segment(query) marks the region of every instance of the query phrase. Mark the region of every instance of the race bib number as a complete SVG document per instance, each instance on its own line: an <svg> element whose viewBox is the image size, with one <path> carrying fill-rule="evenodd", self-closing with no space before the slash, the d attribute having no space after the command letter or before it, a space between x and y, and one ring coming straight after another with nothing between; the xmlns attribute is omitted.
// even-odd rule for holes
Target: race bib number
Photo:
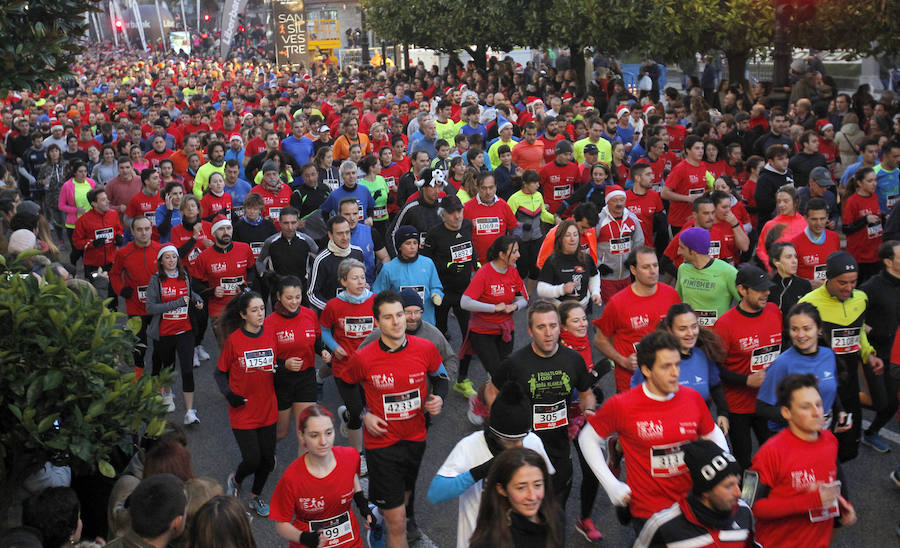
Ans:
<svg viewBox="0 0 900 548"><path fill-rule="evenodd" d="M234 207L233 208L233 212L235 216L239 218L243 216L244 214L244 207L242 206L236 206Z"/></svg>
<svg viewBox="0 0 900 548"><path fill-rule="evenodd" d="M281 210L284 208L280 207L272 207L269 209L269 213L270 219L276 222L279 221L280 217Z"/></svg>
<svg viewBox="0 0 900 548"><path fill-rule="evenodd" d="M401 293L403 290L408 288L416 291L424 304L426 301L425 286L419 285L415 286L400 286Z"/></svg>
<svg viewBox="0 0 900 548"><path fill-rule="evenodd" d="M336 179L325 179L323 182L333 191L337 189L338 188L340 184L338 180Z"/></svg>
<svg viewBox="0 0 900 548"><path fill-rule="evenodd" d="M826 281L826 275L827 265L823 264L814 267L813 280L818 281Z"/></svg>
<svg viewBox="0 0 900 548"><path fill-rule="evenodd" d="M756 348L751 354L750 367L751 373L755 373L759 371L766 370L771 364L780 355L780 344L774 344L768 346Z"/></svg>
<svg viewBox="0 0 900 548"><path fill-rule="evenodd" d="M344 513L324 520L309 521L310 529L313 532L321 533L324 538L324 543L320 542L319 546L328 547L337 546L354 540L355 536L350 518L349 511Z"/></svg>
<svg viewBox="0 0 900 548"><path fill-rule="evenodd" d="M610 252L613 254L629 254L631 250L631 240L630 236L625 238L614 238L610 240Z"/></svg>
<svg viewBox="0 0 900 548"><path fill-rule="evenodd" d="M418 411L421 407L421 399L419 389L414 389L404 393L392 394L386 394L382 396L384 412L386 420L406 420L412 418Z"/></svg>
<svg viewBox="0 0 900 548"><path fill-rule="evenodd" d="M261 252L262 248L263 248L264 242L252 242L249 244L254 257L258 257Z"/></svg>
<svg viewBox="0 0 900 548"><path fill-rule="evenodd" d="M887 208L888 210L892 210L895 204L897 203L898 197L900 197L900 194L895 194L893 195L889 195L886 200Z"/></svg>
<svg viewBox="0 0 900 548"><path fill-rule="evenodd" d="M374 319L371 315L366 317L348 317L344 318L344 329L345 335L349 338L365 338L374 330Z"/></svg>
<svg viewBox="0 0 900 548"><path fill-rule="evenodd" d="M860 327L853 327L851 328L836 328L832 330L832 349L837 354L849 354L861 351L860 336L861 331Z"/></svg>
<svg viewBox="0 0 900 548"><path fill-rule="evenodd" d="M867 235L868 239L873 239L880 238L883 233L883 229L881 223L876 224L867 227Z"/></svg>
<svg viewBox="0 0 900 548"><path fill-rule="evenodd" d="M487 217L483 218L475 218L475 229L477 235L491 235L500 234L500 219L497 217Z"/></svg>
<svg viewBox="0 0 900 548"><path fill-rule="evenodd" d="M535 431L548 430L554 429L568 425L567 408L566 400L562 400L552 404L533 404L533 426Z"/></svg>
<svg viewBox="0 0 900 548"><path fill-rule="evenodd" d="M663 184L661 183L654 183L651 185L651 189L658 193L660 193L662 189Z"/></svg>
<svg viewBox="0 0 900 548"><path fill-rule="evenodd" d="M270 372L274 370L275 357L273 349L269 348L257 350L247 351L244 352L245 371L249 371L253 370L266 371Z"/></svg>
<svg viewBox="0 0 900 548"><path fill-rule="evenodd" d="M450 246L451 257L451 261L455 263L463 263L471 260L473 256L473 247L471 242L464 242L464 243Z"/></svg>
<svg viewBox="0 0 900 548"><path fill-rule="evenodd" d="M223 289L226 295L237 295L240 290L240 286L245 282L243 276L237 276L239 277L223 278L220 279L220 285Z"/></svg>
<svg viewBox="0 0 900 548"><path fill-rule="evenodd" d="M385 179L385 183L386 183L390 191L396 191L397 189L397 185L394 177L386 177Z"/></svg>
<svg viewBox="0 0 900 548"><path fill-rule="evenodd" d="M679 475L685 472L687 468L684 462L684 453L679 442L669 445L652 447L650 455L651 473L652 477L671 477Z"/></svg>
<svg viewBox="0 0 900 548"><path fill-rule="evenodd" d="M142 303L146 303L147 293L147 287L149 286L140 286L138 287L137 288L137 292L138 300Z"/></svg>
<svg viewBox="0 0 900 548"><path fill-rule="evenodd" d="M424 248L425 247L425 243L427 236L427 231L421 231L419 235L419 245L420 249Z"/></svg>
<svg viewBox="0 0 900 548"><path fill-rule="evenodd" d="M94 231L95 239L102 239L107 240L107 242L114 240L114 230L112 227L106 228L98 229Z"/></svg>
<svg viewBox="0 0 900 548"><path fill-rule="evenodd" d="M188 310L187 306L183 306L161 314L162 318L166 320L184 320L188 318Z"/></svg>
<svg viewBox="0 0 900 548"><path fill-rule="evenodd" d="M191 251L188 256L188 260L189 262L193 262L200 254L202 250L198 247L194 247Z"/></svg>
<svg viewBox="0 0 900 548"><path fill-rule="evenodd" d="M718 313L716 310L695 310L696 314L698 318L698 322L700 326L707 327L712 327L715 323L717 319Z"/></svg>
<svg viewBox="0 0 900 548"><path fill-rule="evenodd" d="M144 213L144 217L148 220L149 220L152 226L156 226L156 217L155 212L150 211L152 212L146 212Z"/></svg>
<svg viewBox="0 0 900 548"><path fill-rule="evenodd" d="M387 212L387 207L385 206L378 206L380 207L375 207L373 210L373 215L376 219L380 219L386 217L388 213Z"/></svg>
<svg viewBox="0 0 900 548"><path fill-rule="evenodd" d="M553 196L555 200L564 200L570 196L571 196L571 185L560 185L558 186L554 186L553 191Z"/></svg>
<svg viewBox="0 0 900 548"><path fill-rule="evenodd" d="M814 523L822 522L840 516L838 500L836 500L830 507L821 507L808 510L810 521Z"/></svg>
<svg viewBox="0 0 900 548"><path fill-rule="evenodd" d="M699 196L705 193L705 188L694 188L689 190L688 195L689 196Z"/></svg>
<svg viewBox="0 0 900 548"><path fill-rule="evenodd" d="M719 258L721 251L721 241L710 241L709 253L710 257L715 258Z"/></svg>

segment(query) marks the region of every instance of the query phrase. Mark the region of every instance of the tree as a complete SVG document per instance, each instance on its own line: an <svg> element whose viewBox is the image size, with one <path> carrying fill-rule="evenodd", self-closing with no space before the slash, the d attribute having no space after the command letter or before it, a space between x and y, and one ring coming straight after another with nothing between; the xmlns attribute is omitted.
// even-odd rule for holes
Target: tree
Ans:
<svg viewBox="0 0 900 548"><path fill-rule="evenodd" d="M19 89L36 90L71 73L77 54L83 50L82 39L87 29L84 13L98 10L96 2L89 0L8 0L0 4L0 35L3 39L0 43L0 96L5 96L6 92Z"/></svg>
<svg viewBox="0 0 900 548"><path fill-rule="evenodd" d="M117 324L125 315L112 312L90 292L75 293L60 278L51 275L41 284L34 276L4 272L0 278L0 387L0 425L0 491L11 496L26 477L49 461L57 465L71 465L76 472L98 469L104 476L113 477L116 472L109 461L116 449L130 453L133 444L142 434L155 437L161 434L165 425L166 409L158 392L162 383L171 383L169 372L159 377L144 376L138 381L133 373L122 375L115 367L123 361L130 361L137 326L133 321L125 331ZM14 498L4 495L0 504L2 516ZM20 253L20 259L26 258L35 252Z"/></svg>
<svg viewBox="0 0 900 548"><path fill-rule="evenodd" d="M419 2L399 2L392 0L362 0L362 7L365 11L367 24L381 39L399 43L412 44L451 54L462 50L468 52L479 69L486 69L488 48L506 51L526 43L527 37L522 31L523 9L513 3L491 2L476 5L464 0L448 0L439 4L424 5Z"/></svg>

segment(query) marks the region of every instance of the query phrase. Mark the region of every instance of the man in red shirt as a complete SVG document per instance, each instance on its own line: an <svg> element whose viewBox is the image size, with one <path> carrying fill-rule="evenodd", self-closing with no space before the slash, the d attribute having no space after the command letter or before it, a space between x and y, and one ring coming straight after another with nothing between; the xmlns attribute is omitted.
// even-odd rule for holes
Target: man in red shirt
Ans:
<svg viewBox="0 0 900 548"><path fill-rule="evenodd" d="M799 375L787 376L779 385L777 392L781 415L789 425L763 444L753 460L752 468L745 473L744 486L751 485L749 502L757 519L757 541L764 546L800 546L812 548L828 548L836 517L842 526L852 526L857 520L854 508L841 494L841 483L838 479L837 462L838 442L834 434L824 428L825 416L816 378L813 374Z"/></svg>
<svg viewBox="0 0 900 548"><path fill-rule="evenodd" d="M555 149L556 154L554 161L543 166L540 171L541 185L544 199L549 211L557 211L560 204L572 195L580 178L580 170L578 166L573 160L573 148L570 142L565 140L557 142ZM557 212L562 217L564 212Z"/></svg>
<svg viewBox="0 0 900 548"><path fill-rule="evenodd" d="M142 186L141 191L134 195L129 201L124 213L126 226L131 226L134 219L141 217L145 217L151 222L152 230L152 239L158 242L160 238L156 225L156 210L164 200L160 196L160 176L157 170L151 168L147 168L141 172L141 182Z"/></svg>
<svg viewBox="0 0 900 548"><path fill-rule="evenodd" d="M617 392L621 393L628 390L633 372L637 366L636 357L636 346L643 336L655 329L657 324L667 313L671 306L681 301L676 291L670 286L659 283L659 267L655 250L649 247L640 247L632 250L625 263L635 281L628 287L619 292L611 298L604 308L601 317L592 322L597 328L593 342L597 348L615 364L614 374Z"/></svg>
<svg viewBox="0 0 900 548"><path fill-rule="evenodd" d="M209 314L220 350L224 344L225 336L218 327L218 321L228 302L241 292L243 287L252 286L256 280L256 269L252 250L247 243L232 241L233 228L230 220L222 215L215 220L211 230L215 244L203 250L197 259L197 277L193 280L197 285L198 293L208 299Z"/></svg>
<svg viewBox="0 0 900 548"><path fill-rule="evenodd" d="M670 139L669 146L671 151L679 158L683 158L683 151L686 137L688 133L686 128L678 123L678 117L674 109L667 109L665 116L665 126Z"/></svg>
<svg viewBox="0 0 900 548"><path fill-rule="evenodd" d="M555 159L556 154L555 149L557 143L562 140L566 140L566 136L558 130L558 121L554 116L549 116L544 119L544 134L538 139L543 145L543 163L546 164L552 163Z"/></svg>
<svg viewBox="0 0 900 548"><path fill-rule="evenodd" d="M496 196L496 183L493 175L489 173L479 174L478 191L475 197L464 204L464 218L473 222L472 242L481 264L486 263L486 253L491 244L500 236L505 234L520 224L506 201Z"/></svg>
<svg viewBox="0 0 900 548"><path fill-rule="evenodd" d="M411 500L426 443L426 414L438 415L449 388L449 380L436 346L428 340L406 334L406 318L401 296L392 290L376 295L373 306L376 325L382 332L379 340L360 349L351 357L344 379L349 385L362 384L365 396L365 412L360 398L345 402L351 416L359 416L362 412L365 426L364 441L370 480L369 498L380 508L386 521L387 546L403 546L407 544L406 504Z"/></svg>
<svg viewBox="0 0 900 548"><path fill-rule="evenodd" d="M249 192L262 195L265 205L263 213L263 217L272 220L277 230L280 230L280 213L283 208L290 205L291 193L291 189L280 181L278 170L278 165L270 160L264 163L262 168L263 176L260 184L255 187Z"/></svg>
<svg viewBox="0 0 900 548"><path fill-rule="evenodd" d="M658 193L652 189L655 173L647 163L637 163L630 168L630 175L634 186L626 191L626 206L639 220L646 244L656 243L657 235L662 239L664 232L667 238L668 232L665 223L665 212L664 205Z"/></svg>
<svg viewBox="0 0 900 548"><path fill-rule="evenodd" d="M712 258L731 259L728 263L734 261L739 257L737 234L739 230L746 237L741 224L733 225L740 222L735 218L733 222L717 221L717 214L721 215L722 219L726 217L725 213L717 213L717 208L714 201L715 194L701 196L692 203L693 217L682 226L682 231L695 226L704 228L710 232L710 250L709 254ZM677 269L683 262L683 258L678 254L679 236L675 235L664 251L665 261L664 269L667 273L674 274ZM725 197L720 199L720 204L726 199L730 200L726 193ZM670 266L674 266L674 270L670 270ZM749 247L749 238L746 243Z"/></svg>
<svg viewBox="0 0 900 548"><path fill-rule="evenodd" d="M685 224L691 212L691 204L706 191L708 187L706 176L707 171L702 162L704 151L703 141L700 137L692 135L685 138L685 159L673 168L666 181L661 193L662 199L670 202L668 218L674 236Z"/></svg>
<svg viewBox="0 0 900 548"><path fill-rule="evenodd" d="M711 239L710 256L723 260L735 266L739 261L740 252L748 251L750 243L749 237L740 221L731 210L731 195L723 191L713 191L710 196L715 206L714 215L714 222L710 230ZM713 252L717 250L717 257Z"/></svg>
<svg viewBox="0 0 900 548"><path fill-rule="evenodd" d="M157 254L162 245L152 239L153 227L148 218L138 215L131 221L131 231L134 236L134 241L128 243L117 251L109 276L109 282L115 293L122 296L126 301L126 313L131 317L139 317L141 321L141 328L137 335L141 343L133 349L134 365L139 372L143 370L147 344L147 329L152 318L146 311L145 307L148 283L152 275L158 271Z"/></svg>
<svg viewBox="0 0 900 548"><path fill-rule="evenodd" d="M173 150L167 148L165 138L159 135L153 137L151 150L147 152L144 156L149 163L151 168L156 168L161 160L169 158L174 154Z"/></svg>
<svg viewBox="0 0 900 548"><path fill-rule="evenodd" d="M729 433L734 455L744 469L749 468L752 446L751 429L761 445L768 437L769 433L766 418L756 414L757 393L765 377L766 370L780 353L782 338L782 313L775 304L767 301L770 290L774 284L764 271L754 265L745 265L738 271L735 284L742 300L737 305L718 318L713 329L721 338L727 354L720 370L720 374L729 410Z"/></svg>
<svg viewBox="0 0 900 548"><path fill-rule="evenodd" d="M528 122L524 124L523 135L523 140L518 143L512 150L512 159L513 163L526 170L530 169L536 171L540 170L543 163L544 147L543 143L537 140L537 124L534 122Z"/></svg>
<svg viewBox="0 0 900 548"><path fill-rule="evenodd" d="M810 281L814 290L826 282L826 259L832 253L841 249L840 236L835 232L826 228L829 220L827 203L820 198L813 198L808 201L806 214L807 228L791 241L796 250L798 261L797 275Z"/></svg>
<svg viewBox="0 0 900 548"><path fill-rule="evenodd" d="M123 232L118 213L110 209L109 199L105 190L101 188L94 188L87 193L87 199L91 208L76 221L72 239L74 248L84 251L83 257L84 273L86 279L91 280L96 277L98 270L109 272L116 254L116 247L124 242ZM111 284L108 289L108 296L114 298L109 307L114 311L117 307L117 300L115 292Z"/></svg>
<svg viewBox="0 0 900 548"><path fill-rule="evenodd" d="M711 440L724 450L728 450L725 437L715 423L701 395L693 389L679 384L680 362L680 343L672 333L656 330L642 338L638 346L636 361L645 377L645 382L609 398L597 412L587 417L587 423L577 439L585 459L616 507L628 507L635 530L639 533L650 516L682 499L691 489L692 481L684 461L683 444L701 439ZM624 450L627 484L621 481L612 473L601 450L605 440L616 433Z"/></svg>

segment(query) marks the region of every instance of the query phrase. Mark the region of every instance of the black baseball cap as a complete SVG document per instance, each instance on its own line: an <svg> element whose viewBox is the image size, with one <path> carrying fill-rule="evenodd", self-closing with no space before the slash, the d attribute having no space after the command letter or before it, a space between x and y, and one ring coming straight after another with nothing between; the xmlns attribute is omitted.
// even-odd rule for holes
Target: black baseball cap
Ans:
<svg viewBox="0 0 900 548"><path fill-rule="evenodd" d="M746 265L739 269L736 278L735 285L741 285L747 288L757 291L764 291L769 290L776 285L763 270L753 265Z"/></svg>
<svg viewBox="0 0 900 548"><path fill-rule="evenodd" d="M441 200L440 205L441 208L449 213L455 211L464 209L464 207L459 197L455 195L447 195Z"/></svg>
<svg viewBox="0 0 900 548"><path fill-rule="evenodd" d="M598 148L595 144L591 143L587 143L589 144L586 144L583 150L584 154L598 154Z"/></svg>

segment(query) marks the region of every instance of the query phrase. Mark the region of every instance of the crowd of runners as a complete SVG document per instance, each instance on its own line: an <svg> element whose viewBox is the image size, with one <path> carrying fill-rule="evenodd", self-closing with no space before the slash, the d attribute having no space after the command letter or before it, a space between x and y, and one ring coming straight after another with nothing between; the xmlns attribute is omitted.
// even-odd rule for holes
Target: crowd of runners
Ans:
<svg viewBox="0 0 900 548"><path fill-rule="evenodd" d="M787 108L774 103L767 86L724 82L717 90L664 88L631 93L617 73L601 65L584 92L572 71L492 60L488 72L465 66L289 74L262 62L136 57L120 51L90 50L75 68L75 77L36 93L10 92L0 114L4 162L0 166L0 238L8 258L38 248L24 263L37 277L60 276L142 322L130 367L147 376L175 366L176 382L161 393L171 430L124 461L112 491L79 500L64 470L49 463L36 477L9 546L66 546L80 542L86 507L100 507L106 522L89 527L112 546L255 546L246 511L268 519L290 545L362 547L368 529L370 544L403 547L421 537L415 514L415 487L432 420L439 420L446 398L466 398L468 421L481 428L457 442L418 503L459 499L458 547L561 547L576 534L594 543L603 537L591 518L601 487L622 524L635 529L635 546L828 546L834 526L850 526L858 520L840 467L864 450L891 451L880 430L897 418L900 381L900 114L892 93L875 100L864 85L850 97L805 61L792 64L795 91ZM193 476L184 430L204 428L204 411L225 404L241 460L217 482ZM214 356L219 399L195 400L194 368ZM274 478L276 445L297 437L298 457ZM344 405L328 410L322 402L323 384L333 382ZM597 382L611 371L616 392L604 394ZM580 506L575 524L564 519L570 497ZM449 341L451 314L462 336ZM876 412L864 430L863 406ZM582 480L575 486L573 447ZM522 321L530 338L515 340ZM900 487L900 467L890 477Z"/></svg>

